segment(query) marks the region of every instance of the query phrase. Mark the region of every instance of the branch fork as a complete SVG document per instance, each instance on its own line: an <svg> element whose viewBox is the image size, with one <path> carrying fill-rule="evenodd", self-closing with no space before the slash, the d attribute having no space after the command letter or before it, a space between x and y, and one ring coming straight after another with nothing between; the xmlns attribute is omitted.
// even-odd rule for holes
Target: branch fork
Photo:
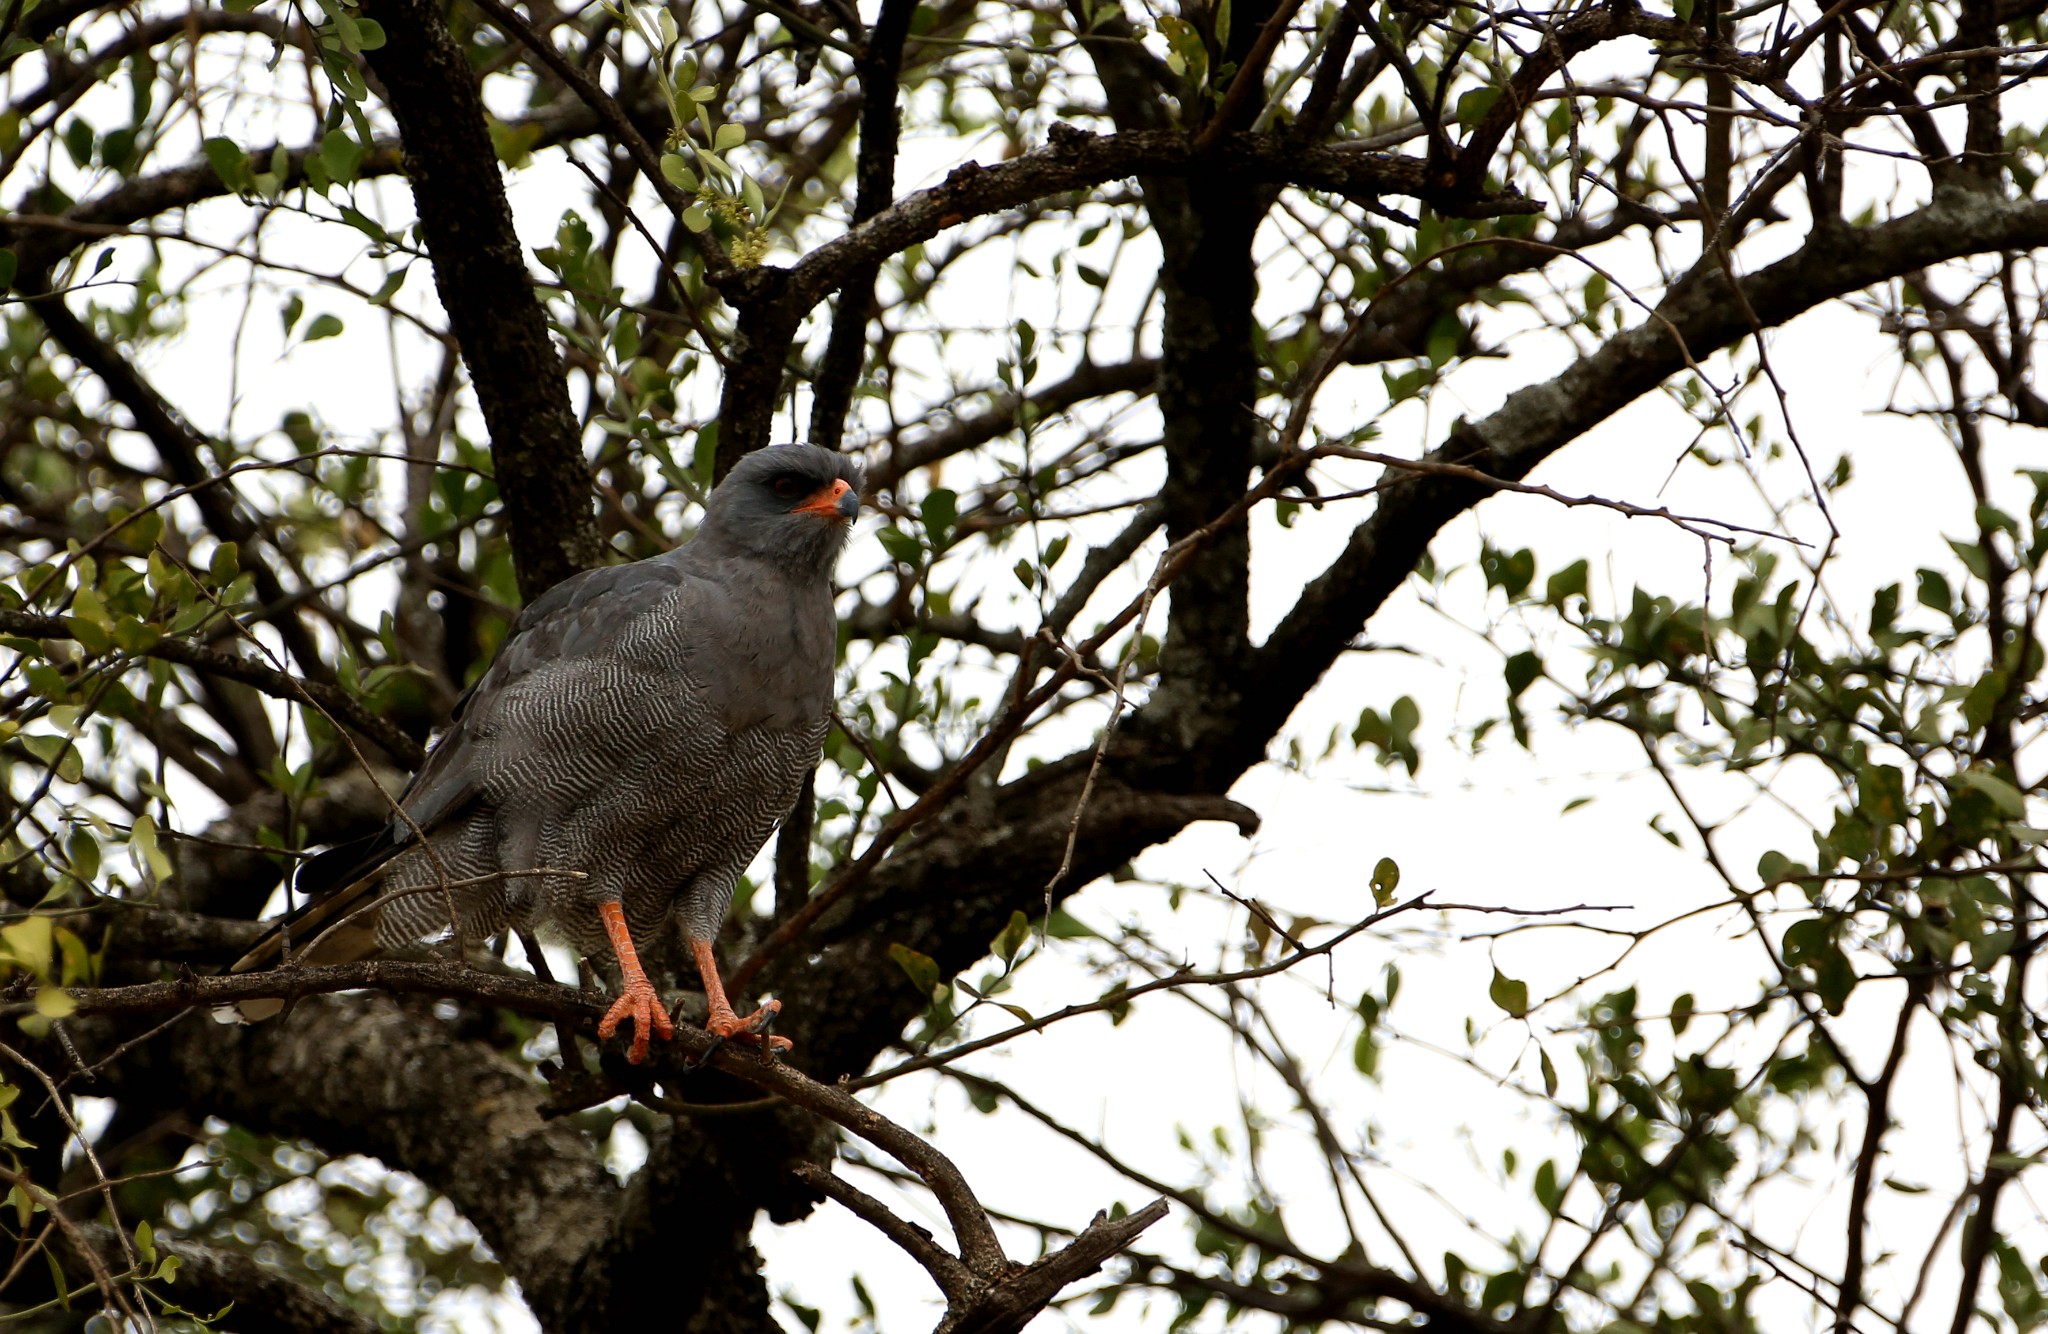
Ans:
<svg viewBox="0 0 2048 1334"><path fill-rule="evenodd" d="M879 1201L818 1164L801 1162L792 1169L800 1179L863 1219L919 1262L934 1279L947 1301L947 1311L933 1334L1009 1334L1022 1329L1068 1285L1094 1271L1167 1213L1166 1201L1157 1200L1135 1212L1114 1219L1100 1211L1072 1242L1028 1265L1020 1265L996 1251L993 1260L974 1265L945 1251L925 1228L900 1218ZM950 1216L954 1207L941 1196ZM980 1212L970 1196L965 1204Z"/></svg>

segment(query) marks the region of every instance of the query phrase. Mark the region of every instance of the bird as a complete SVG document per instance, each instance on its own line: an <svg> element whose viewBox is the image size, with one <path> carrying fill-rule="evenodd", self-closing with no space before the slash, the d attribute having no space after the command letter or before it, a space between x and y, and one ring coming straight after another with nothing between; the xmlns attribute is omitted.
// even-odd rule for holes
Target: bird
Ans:
<svg viewBox="0 0 2048 1334"><path fill-rule="evenodd" d="M452 936L459 947L509 929L562 939L586 958L615 955L623 985L597 1028L603 1041L631 1022L630 1062L645 1060L651 1035L673 1038L671 1020L635 947L675 923L701 975L712 1035L756 1040L781 1003L738 1016L725 993L712 947L740 875L799 796L831 725L837 634L832 571L859 510L864 475L856 459L813 444L784 444L746 454L708 497L695 536L669 553L571 575L527 606L376 834L327 849L300 866L293 888L306 899L230 968L239 973L283 963L337 963ZM269 1018L280 1002L243 1003L244 1019Z"/></svg>

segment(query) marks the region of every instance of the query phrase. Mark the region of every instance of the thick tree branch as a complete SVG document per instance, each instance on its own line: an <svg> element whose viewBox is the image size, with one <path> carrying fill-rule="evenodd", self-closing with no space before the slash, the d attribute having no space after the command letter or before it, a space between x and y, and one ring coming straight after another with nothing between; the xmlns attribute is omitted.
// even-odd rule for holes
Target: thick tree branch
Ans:
<svg viewBox="0 0 2048 1334"><path fill-rule="evenodd" d="M584 1136L567 1122L544 1119L546 1089L484 1042L453 1040L444 1027L389 994L307 999L281 1019L260 1025L228 1026L195 1017L102 1072L100 1090L144 1107L196 1105L255 1129L312 1138L333 1153L361 1152L416 1175L444 1193L474 1222L543 1319L579 1300L572 1286L575 1259L603 1239L621 1193ZM156 1013L211 1004L270 974L245 974L226 978L194 978L109 991L107 1004L84 1004L82 1014ZM463 994L427 982L436 975L490 976L449 965L356 964L340 979L317 969L298 970L281 990L306 999L343 981L388 992ZM544 1013L588 1014L564 988L546 988L550 1003L532 1007ZM515 999L524 979L493 979Z"/></svg>
<svg viewBox="0 0 2048 1334"><path fill-rule="evenodd" d="M787 271L784 298L807 309L835 289L858 264L899 252L963 221L1026 203L1133 176L1175 176L1193 172L1218 182L1285 184L1372 201L1389 194L1422 198L1457 216L1480 217L1541 212L1542 205L1510 190L1457 195L1426 179L1422 160L1335 145L1303 148L1275 135L1229 134L1199 158L1186 137L1175 131L1130 131L1102 137L1061 123L1049 131L1049 144L991 167L969 163L955 169L940 185L906 196L889 209L814 250Z"/></svg>
<svg viewBox="0 0 2048 1334"><path fill-rule="evenodd" d="M1524 56L1497 100L1457 149L1455 160L1456 189L1470 195L1482 189L1499 147L1515 124L1523 117L1543 84L1573 57L1609 41L1630 35L1668 43L1695 43L1699 32L1679 18L1646 13L1630 0L1580 12L1548 29L1541 43Z"/></svg>
<svg viewBox="0 0 2048 1334"><path fill-rule="evenodd" d="M393 998L403 994L464 998L589 1027L602 1015L607 998L534 979L446 963L374 962L302 968L73 991L79 1019L213 1007L259 996L301 1001L285 1018L253 1027L183 1024L148 1054L120 1064L112 1093L147 1103L152 1093L194 1097L244 1124L313 1137L331 1150L368 1152L437 1186L473 1219L548 1326L582 1327L573 1314L588 1303L582 1259L606 1247L621 1195L579 1133L543 1118L544 1090L484 1043L456 1041ZM1070 1281L1092 1270L1165 1211L1158 1205L1113 1223L1100 1219L1066 1250L1025 1268L1009 1261L971 1187L948 1157L843 1091L811 1080L791 1067L726 1048L702 1032L685 1026L656 1054L647 1074L666 1083L705 1063L817 1115L890 1154L928 1185L952 1227L960 1265L975 1281L954 1302L947 1329L1016 1330ZM332 993L360 988L384 993L345 998ZM738 1202L742 1218L754 1209L750 1199Z"/></svg>
<svg viewBox="0 0 2048 1334"><path fill-rule="evenodd" d="M440 7L425 0L370 0L362 12L383 24L390 40L370 56L402 132L405 166L433 264L437 291L450 320L491 436L495 475L522 590L529 599L570 574L601 562L604 550L593 509L594 489L568 394L563 364L531 286L472 69L447 29Z"/></svg>
<svg viewBox="0 0 2048 1334"><path fill-rule="evenodd" d="M997 789L992 808L972 812L964 798L951 801L877 866L866 884L818 923L825 949L818 961L784 980L785 963L770 969L765 979L805 996L787 1025L824 1070L863 1070L926 1002L899 978L886 946L899 941L934 957L949 974L980 958L1013 909L1039 912L1075 810L1088 753L1084 750ZM1258 759L1293 709L1408 572L1441 526L1493 492L1449 477L1407 479L1382 494L1379 508L1256 653L1254 670L1261 685L1236 715L1193 716L1162 691L1126 725L1105 766L1104 782L1079 821L1074 872L1052 889L1054 901L1198 818L1255 818L1215 797ZM1751 321L1716 269L1672 291L1655 318L1621 334L1550 382L1519 391L1492 417L1460 425L1428 461L1475 467L1514 480L1689 362L1750 332ZM1856 244L1820 241L1742 281L1743 299L1762 327L1774 327L1823 302L1919 267L1963 255L2048 244L2048 204L1991 200L1951 191L1913 215L1858 231Z"/></svg>
<svg viewBox="0 0 2048 1334"><path fill-rule="evenodd" d="M950 1308L935 1334L1018 1334L1067 1286L1094 1272L1168 1212L1165 1200L1157 1200L1118 1219L1101 1212L1065 1247L1024 1268L980 1294L964 1309Z"/></svg>
<svg viewBox="0 0 2048 1334"><path fill-rule="evenodd" d="M884 0L857 67L862 99L856 197L852 221L857 225L879 214L893 200L899 125L897 102L903 47L918 0ZM811 441L837 449L864 357L879 267L878 259L850 271L841 287L826 348L814 381Z"/></svg>
<svg viewBox="0 0 2048 1334"><path fill-rule="evenodd" d="M1698 359L1759 329L1774 328L1827 301L1929 265L1971 254L2048 245L2048 203L1999 201L1960 191L1943 191L1930 205L1893 221L1823 237L1741 281L1739 298L1718 268L1706 268L1671 292L1650 318L1614 337L1549 381L1517 391L1493 415L1457 426L1426 461L1476 466L1496 477L1517 480L1579 436ZM1419 478L1386 492L1372 517L1355 529L1342 555L1310 585L1257 654L1264 690L1232 729L1225 771L1233 775L1256 759L1286 716L1409 571L1443 524L1484 498L1488 488L1454 480Z"/></svg>

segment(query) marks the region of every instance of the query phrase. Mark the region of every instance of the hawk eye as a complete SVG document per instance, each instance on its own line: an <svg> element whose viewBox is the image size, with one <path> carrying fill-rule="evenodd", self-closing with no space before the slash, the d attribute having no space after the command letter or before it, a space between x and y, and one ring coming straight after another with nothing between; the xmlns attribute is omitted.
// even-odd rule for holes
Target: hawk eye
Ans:
<svg viewBox="0 0 2048 1334"><path fill-rule="evenodd" d="M797 499L805 493L805 480L792 475L785 474L777 477L771 483L771 488L780 497L787 499Z"/></svg>

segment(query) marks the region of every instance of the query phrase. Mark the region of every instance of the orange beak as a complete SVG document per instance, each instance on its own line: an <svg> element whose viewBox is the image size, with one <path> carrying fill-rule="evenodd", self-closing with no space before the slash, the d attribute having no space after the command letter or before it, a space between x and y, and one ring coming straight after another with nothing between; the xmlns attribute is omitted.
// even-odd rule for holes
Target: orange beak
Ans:
<svg viewBox="0 0 2048 1334"><path fill-rule="evenodd" d="M808 500L792 509L791 513L807 513L830 519L852 518L858 511L859 502L849 483L843 479L836 479L831 485L822 489Z"/></svg>

